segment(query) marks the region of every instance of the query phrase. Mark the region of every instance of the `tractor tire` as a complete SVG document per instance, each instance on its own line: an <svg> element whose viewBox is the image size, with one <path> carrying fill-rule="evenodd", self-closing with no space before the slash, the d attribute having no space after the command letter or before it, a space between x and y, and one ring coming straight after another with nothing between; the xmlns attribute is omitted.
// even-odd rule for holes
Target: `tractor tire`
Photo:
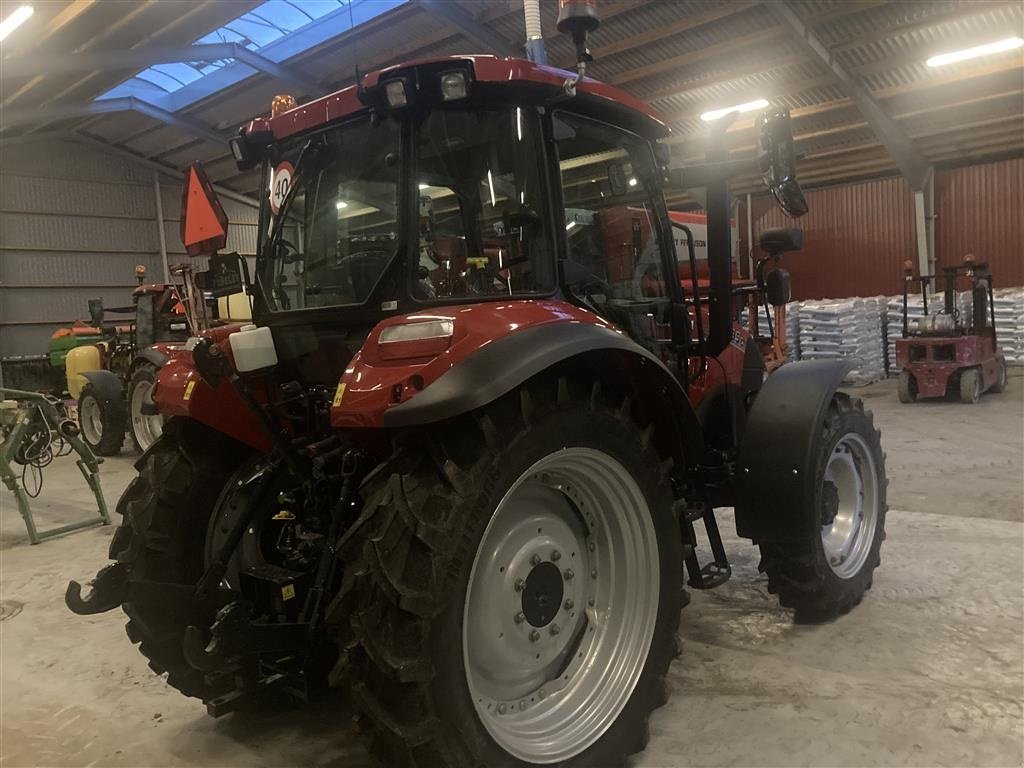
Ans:
<svg viewBox="0 0 1024 768"><path fill-rule="evenodd" d="M151 415L143 413L143 408L153 406L152 394L158 372L156 367L148 363L143 363L138 366L132 376L128 388L128 413L131 438L137 450L143 453L156 442L162 432L165 420L160 414Z"/></svg>
<svg viewBox="0 0 1024 768"><path fill-rule="evenodd" d="M980 370L976 368L972 368L963 371L960 376L959 385L959 392L961 403L974 404L978 403L983 391L983 384Z"/></svg>
<svg viewBox="0 0 1024 768"><path fill-rule="evenodd" d="M127 418L126 407L123 396L108 399L100 396L92 384L87 384L82 390L78 399L78 418L82 438L94 453L100 456L114 456L120 452L124 442Z"/></svg>
<svg viewBox="0 0 1024 768"><path fill-rule="evenodd" d="M481 410L427 431L400 435L392 458L363 482L364 510L341 553L355 581L335 599L333 620L347 619L343 655L331 681L350 688L356 707L372 725L372 750L388 766L516 766L556 762L561 766L615 766L646 746L650 713L666 701L665 674L678 649L676 633L684 600L682 544L670 486L671 460L663 461L652 445L653 425L643 429L632 417L629 398L606 402L598 385L561 379L522 387Z"/></svg>
<svg viewBox="0 0 1024 768"><path fill-rule="evenodd" d="M767 574L769 592L777 595L782 606L795 609L797 622L828 621L844 613L860 602L872 583L873 572L880 563L880 548L885 537L886 497L887 483L879 431L874 428L870 412L866 412L860 399L837 393L825 418L822 448L815 470L818 485L817 506L821 534L808 541L789 543L761 543L761 570Z"/></svg>
<svg viewBox="0 0 1024 768"><path fill-rule="evenodd" d="M992 386L990 391L994 393L1001 393L1005 391L1008 385L1008 374L1006 362L1002 360L999 364L999 371L996 382Z"/></svg>
<svg viewBox="0 0 1024 768"><path fill-rule="evenodd" d="M136 463L139 474L124 491L115 509L123 518L110 543L110 558L128 566L128 584L147 581L195 584L204 571L204 548L209 520L220 491L249 453L207 427L182 419L170 420L165 432ZM188 664L182 650L182 641L188 620L174 616L158 598L134 598L121 606L128 617L126 631L157 674L167 673L167 683L187 696L209 699L220 692L206 681L205 674Z"/></svg>
<svg viewBox="0 0 1024 768"><path fill-rule="evenodd" d="M900 372L898 380L898 394L899 402L907 404L916 402L918 393L916 380L909 371L904 370Z"/></svg>

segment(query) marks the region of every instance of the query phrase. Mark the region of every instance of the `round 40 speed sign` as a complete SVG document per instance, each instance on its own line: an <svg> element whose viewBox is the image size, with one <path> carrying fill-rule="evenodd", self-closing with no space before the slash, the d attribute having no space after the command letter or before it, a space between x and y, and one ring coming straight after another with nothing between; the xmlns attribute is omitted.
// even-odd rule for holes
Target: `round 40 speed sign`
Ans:
<svg viewBox="0 0 1024 768"><path fill-rule="evenodd" d="M288 194L293 179L294 169L291 163L287 162L282 162L274 168L270 181L269 198L271 209L274 215L278 214L283 203Z"/></svg>

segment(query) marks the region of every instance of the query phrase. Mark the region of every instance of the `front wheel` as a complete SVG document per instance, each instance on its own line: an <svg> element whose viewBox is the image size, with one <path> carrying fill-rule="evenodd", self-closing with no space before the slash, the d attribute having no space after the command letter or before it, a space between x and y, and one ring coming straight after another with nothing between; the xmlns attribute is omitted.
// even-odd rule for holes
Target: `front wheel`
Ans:
<svg viewBox="0 0 1024 768"><path fill-rule="evenodd" d="M909 371L904 370L900 372L898 379L898 397L900 402L906 404L916 402L918 393L916 380Z"/></svg>
<svg viewBox="0 0 1024 768"><path fill-rule="evenodd" d="M1008 379L1007 366L1005 360L1000 360L998 373L996 383L992 386L991 391L994 393L1001 393L1006 390L1008 383Z"/></svg>
<svg viewBox="0 0 1024 768"><path fill-rule="evenodd" d="M146 451L160 436L163 430L165 418L154 410L153 393L158 371L152 364L141 364L131 376L128 392L128 408L131 437L137 449L142 452Z"/></svg>
<svg viewBox="0 0 1024 768"><path fill-rule="evenodd" d="M816 507L818 535L801 543L761 543L761 569L768 575L768 591L778 594L781 605L795 609L798 620L825 620L843 614L859 602L871 586L874 570L880 563L880 548L885 536L886 497L887 483L880 434L859 399L836 394L827 413L816 468Z"/></svg>
<svg viewBox="0 0 1024 768"><path fill-rule="evenodd" d="M581 387L574 397L564 379L556 387L524 389L505 398L474 419L464 418L440 434L413 438L364 487L368 517L353 556L356 577L350 627L358 644L345 665L358 706L376 726L376 746L385 763L447 766L618 765L645 746L648 714L664 701L664 675L673 655L683 593L680 532L673 511L667 473L645 432L630 417L628 400L616 411Z"/></svg>
<svg viewBox="0 0 1024 768"><path fill-rule="evenodd" d="M979 402L983 389L982 379L980 370L976 368L973 368L962 371L959 383L959 392L961 402L969 404L975 404Z"/></svg>
<svg viewBox="0 0 1024 768"><path fill-rule="evenodd" d="M113 456L119 453L124 442L126 423L126 410L122 394L112 398L102 397L92 384L87 384L81 391L78 401L78 414L80 431L83 439L94 453L101 456Z"/></svg>

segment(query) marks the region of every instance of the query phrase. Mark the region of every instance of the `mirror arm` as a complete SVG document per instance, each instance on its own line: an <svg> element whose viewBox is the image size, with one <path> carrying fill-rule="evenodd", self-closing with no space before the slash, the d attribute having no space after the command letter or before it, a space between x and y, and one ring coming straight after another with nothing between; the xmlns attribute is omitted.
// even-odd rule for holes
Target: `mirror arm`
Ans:
<svg viewBox="0 0 1024 768"><path fill-rule="evenodd" d="M742 159L692 165L679 168L667 168L667 181L671 186L684 189L698 187L704 187L716 180L732 178L745 172L759 172L759 166L755 158Z"/></svg>

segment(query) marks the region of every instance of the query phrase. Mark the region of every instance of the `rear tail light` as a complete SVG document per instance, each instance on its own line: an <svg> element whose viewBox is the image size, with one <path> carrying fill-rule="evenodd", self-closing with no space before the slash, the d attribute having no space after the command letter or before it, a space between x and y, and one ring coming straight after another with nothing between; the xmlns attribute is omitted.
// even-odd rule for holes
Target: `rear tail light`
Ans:
<svg viewBox="0 0 1024 768"><path fill-rule="evenodd" d="M382 330L379 341L382 344L451 337L454 331L454 321L448 319L407 323L389 326Z"/></svg>
<svg viewBox="0 0 1024 768"><path fill-rule="evenodd" d="M454 331L454 319L435 319L387 326L381 332L378 342L380 358L390 360L428 357L440 354L449 348Z"/></svg>

